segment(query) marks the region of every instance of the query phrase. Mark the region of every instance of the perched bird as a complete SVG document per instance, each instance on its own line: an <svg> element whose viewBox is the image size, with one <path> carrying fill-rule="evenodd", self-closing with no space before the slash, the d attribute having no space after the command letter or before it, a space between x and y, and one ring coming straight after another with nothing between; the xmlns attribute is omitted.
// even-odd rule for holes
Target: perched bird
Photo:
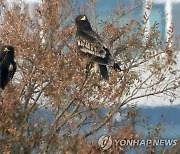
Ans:
<svg viewBox="0 0 180 154"><path fill-rule="evenodd" d="M121 70L118 64L114 62L114 61L109 50L106 46L103 41L97 33L92 29L89 21L86 15L80 15L76 17L75 21L77 29L76 34L76 41L77 47L81 55L87 57L94 62L95 62L95 66L98 66L101 75L103 79L108 80L109 76L108 74L107 65L108 65L112 67L116 70Z"/></svg>
<svg viewBox="0 0 180 154"><path fill-rule="evenodd" d="M13 77L15 72L16 72L16 62L14 60L14 49L13 47L9 45L6 45L1 48L0 57L0 88L4 89L8 83Z"/></svg>

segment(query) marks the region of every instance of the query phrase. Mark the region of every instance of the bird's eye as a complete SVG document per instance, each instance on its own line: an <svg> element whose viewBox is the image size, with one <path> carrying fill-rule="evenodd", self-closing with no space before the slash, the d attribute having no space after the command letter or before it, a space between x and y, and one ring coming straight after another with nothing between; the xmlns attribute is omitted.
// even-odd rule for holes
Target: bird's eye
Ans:
<svg viewBox="0 0 180 154"><path fill-rule="evenodd" d="M83 16L81 19L81 20L86 21L86 16Z"/></svg>

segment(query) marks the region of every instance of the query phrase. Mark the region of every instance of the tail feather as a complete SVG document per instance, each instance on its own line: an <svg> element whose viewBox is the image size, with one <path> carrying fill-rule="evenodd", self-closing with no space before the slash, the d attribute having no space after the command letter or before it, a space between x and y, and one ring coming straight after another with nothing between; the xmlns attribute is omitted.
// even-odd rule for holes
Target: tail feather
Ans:
<svg viewBox="0 0 180 154"><path fill-rule="evenodd" d="M119 65L120 64L115 63L114 62L113 67L116 71L121 71L121 69Z"/></svg>
<svg viewBox="0 0 180 154"><path fill-rule="evenodd" d="M116 62L112 59L110 59L108 63L108 65L114 69L116 71L122 71L118 63L114 63Z"/></svg>
<svg viewBox="0 0 180 154"><path fill-rule="evenodd" d="M108 80L109 78L108 71L106 65L99 65L100 73L103 79Z"/></svg>

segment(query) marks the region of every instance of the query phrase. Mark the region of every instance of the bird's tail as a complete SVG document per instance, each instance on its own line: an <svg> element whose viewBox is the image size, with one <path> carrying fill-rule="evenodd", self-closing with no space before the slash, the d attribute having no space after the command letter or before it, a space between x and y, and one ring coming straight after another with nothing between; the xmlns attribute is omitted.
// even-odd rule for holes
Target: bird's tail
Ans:
<svg viewBox="0 0 180 154"><path fill-rule="evenodd" d="M121 71L121 69L119 65L120 64L114 63L112 67L115 69L113 70L120 71Z"/></svg>
<svg viewBox="0 0 180 154"><path fill-rule="evenodd" d="M122 71L118 63L115 62L114 59L110 59L108 63L108 65L114 69L116 71Z"/></svg>
<svg viewBox="0 0 180 154"><path fill-rule="evenodd" d="M108 80L109 78L108 71L106 65L99 65L100 73L103 79Z"/></svg>

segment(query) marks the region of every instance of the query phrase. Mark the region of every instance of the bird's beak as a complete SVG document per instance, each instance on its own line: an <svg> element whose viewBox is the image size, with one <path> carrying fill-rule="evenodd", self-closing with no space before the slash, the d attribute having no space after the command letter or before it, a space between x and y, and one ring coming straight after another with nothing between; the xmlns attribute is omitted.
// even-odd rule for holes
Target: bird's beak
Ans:
<svg viewBox="0 0 180 154"><path fill-rule="evenodd" d="M4 49L5 52L10 50L7 48Z"/></svg>
<svg viewBox="0 0 180 154"><path fill-rule="evenodd" d="M81 20L86 21L86 16L83 16L81 19Z"/></svg>

